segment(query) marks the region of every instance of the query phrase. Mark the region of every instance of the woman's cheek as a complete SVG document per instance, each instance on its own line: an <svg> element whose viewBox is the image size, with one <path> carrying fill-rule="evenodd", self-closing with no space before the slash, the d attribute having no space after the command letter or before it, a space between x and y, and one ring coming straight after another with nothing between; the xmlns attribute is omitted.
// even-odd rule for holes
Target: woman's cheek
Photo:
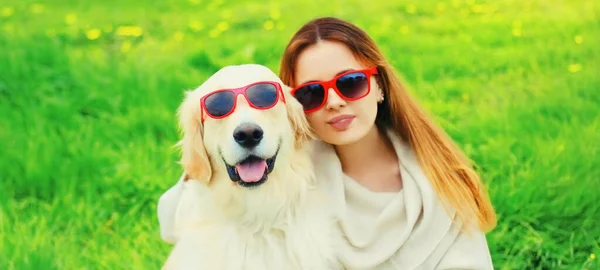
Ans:
<svg viewBox="0 0 600 270"><path fill-rule="evenodd" d="M328 136L327 132L328 133L326 121L320 111L319 111L308 114L307 115L307 120L312 129L320 139L326 139Z"/></svg>

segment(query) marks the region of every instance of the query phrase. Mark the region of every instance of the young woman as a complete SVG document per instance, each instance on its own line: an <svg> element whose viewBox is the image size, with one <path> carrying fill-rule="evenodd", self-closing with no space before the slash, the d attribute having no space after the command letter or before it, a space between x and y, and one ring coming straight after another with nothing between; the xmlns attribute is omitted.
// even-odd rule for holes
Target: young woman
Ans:
<svg viewBox="0 0 600 270"><path fill-rule="evenodd" d="M320 140L314 142L314 161L317 177L324 188L330 193L331 204L337 214L339 228L345 237L345 244L339 251L340 258L347 269L494 269L484 233L496 226L495 212L480 180L469 161L447 135L439 128L406 91L392 68L369 36L355 25L335 18L326 17L312 20L299 29L292 38L285 50L280 68L280 76L283 82L293 88L292 94L303 105L311 127ZM165 193L159 202L159 218L163 240L170 242L177 241L169 235L178 191L177 185Z"/></svg>

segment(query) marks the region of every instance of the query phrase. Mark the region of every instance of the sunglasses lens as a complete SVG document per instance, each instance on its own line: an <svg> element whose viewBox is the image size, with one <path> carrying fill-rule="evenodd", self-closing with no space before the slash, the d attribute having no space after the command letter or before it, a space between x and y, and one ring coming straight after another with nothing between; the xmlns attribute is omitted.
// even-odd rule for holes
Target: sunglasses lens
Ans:
<svg viewBox="0 0 600 270"><path fill-rule="evenodd" d="M233 93L228 91L224 91L220 92L217 92L210 95L205 99L205 108L207 113L214 117L220 117L224 116L228 114L232 111L235 102Z"/></svg>
<svg viewBox="0 0 600 270"><path fill-rule="evenodd" d="M341 77L336 81L336 85L341 94L348 98L354 99L355 98L359 98L365 95L368 91L368 79L366 75L360 71L356 73L352 73L345 75Z"/></svg>
<svg viewBox="0 0 600 270"><path fill-rule="evenodd" d="M303 107L305 111L312 110L317 108L323 103L325 95L324 89L321 85L317 84L312 84L301 87L294 92L294 96L299 102Z"/></svg>
<svg viewBox="0 0 600 270"><path fill-rule="evenodd" d="M277 101L278 96L277 93L277 89L275 85L266 83L260 83L262 84L257 84L250 87L246 90L246 94L248 99L250 103L259 108L268 108L274 105Z"/></svg>

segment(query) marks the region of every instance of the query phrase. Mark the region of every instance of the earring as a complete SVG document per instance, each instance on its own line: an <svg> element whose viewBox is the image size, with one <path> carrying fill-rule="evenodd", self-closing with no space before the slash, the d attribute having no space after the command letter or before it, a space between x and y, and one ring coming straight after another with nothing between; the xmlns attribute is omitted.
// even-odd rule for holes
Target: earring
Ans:
<svg viewBox="0 0 600 270"><path fill-rule="evenodd" d="M384 96L382 93L378 101L378 103L382 103L384 100Z"/></svg>

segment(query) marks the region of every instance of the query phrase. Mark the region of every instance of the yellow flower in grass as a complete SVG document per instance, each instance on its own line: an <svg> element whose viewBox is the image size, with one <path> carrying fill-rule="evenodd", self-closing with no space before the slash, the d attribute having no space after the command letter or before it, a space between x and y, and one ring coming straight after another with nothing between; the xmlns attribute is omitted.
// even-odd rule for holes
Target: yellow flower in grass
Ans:
<svg viewBox="0 0 600 270"><path fill-rule="evenodd" d="M0 10L0 15L3 17L9 17L13 15L14 13L14 8L10 7L5 7Z"/></svg>
<svg viewBox="0 0 600 270"><path fill-rule="evenodd" d="M98 39L101 35L101 33L100 29L93 28L95 29L88 30L86 33L86 37L90 40L94 40Z"/></svg>
<svg viewBox="0 0 600 270"><path fill-rule="evenodd" d="M401 33L405 35L409 33L409 27L405 25L403 26L401 26L400 31Z"/></svg>
<svg viewBox="0 0 600 270"><path fill-rule="evenodd" d="M143 33L143 29L141 27L135 26L119 26L116 31L117 35L122 36L140 37Z"/></svg>
<svg viewBox="0 0 600 270"><path fill-rule="evenodd" d="M65 23L68 25L72 25L76 23L77 19L77 15L73 13L70 13L65 16Z"/></svg>
<svg viewBox="0 0 600 270"><path fill-rule="evenodd" d="M594 253L591 253L589 256L590 260L594 260L596 257Z"/></svg>
<svg viewBox="0 0 600 270"><path fill-rule="evenodd" d="M440 13L445 11L446 9L446 4L441 2L439 2L438 4L437 2L436 8L437 12L439 12Z"/></svg>
<svg viewBox="0 0 600 270"><path fill-rule="evenodd" d="M568 71L572 73L574 73L578 72L582 70L582 65L580 64L570 64L568 67Z"/></svg>
<svg viewBox="0 0 600 270"><path fill-rule="evenodd" d="M215 28L209 31L209 37L214 38L215 38L228 29L229 29L229 25L227 22L223 21L223 22L218 23Z"/></svg>
<svg viewBox="0 0 600 270"><path fill-rule="evenodd" d="M263 25L264 29L268 31L272 30L274 27L274 22L271 20L267 20Z"/></svg>
<svg viewBox="0 0 600 270"><path fill-rule="evenodd" d="M120 51L123 53L126 53L130 51L132 46L131 42L129 40L125 40L121 45Z"/></svg>
<svg viewBox="0 0 600 270"><path fill-rule="evenodd" d="M281 13L280 12L278 9L271 9L270 12L270 17L275 20L279 19L281 17Z"/></svg>
<svg viewBox="0 0 600 270"><path fill-rule="evenodd" d="M217 29L222 32L228 29L229 28L229 24L226 22L219 22L221 23L217 24Z"/></svg>
<svg viewBox="0 0 600 270"><path fill-rule="evenodd" d="M480 14L478 13L483 13L485 9L483 5L481 5L475 4L477 5L473 5L472 8L473 13Z"/></svg>
<svg viewBox="0 0 600 270"><path fill-rule="evenodd" d="M181 42L183 40L184 36L184 34L180 31L178 31L174 33L173 37L176 42Z"/></svg>
<svg viewBox="0 0 600 270"><path fill-rule="evenodd" d="M35 14L38 14L44 12L45 7L41 4L34 4L30 7L30 11Z"/></svg>
<svg viewBox="0 0 600 270"><path fill-rule="evenodd" d="M219 30L215 28L215 29L210 30L209 33L209 37L214 38L218 37L220 35L220 31Z"/></svg>
<svg viewBox="0 0 600 270"><path fill-rule="evenodd" d="M522 36L522 25L521 21L518 20L513 22L513 28L512 32L513 36L518 37Z"/></svg>
<svg viewBox="0 0 600 270"><path fill-rule="evenodd" d="M512 35L516 37L518 37L522 36L522 32L521 29L517 28L514 28L512 31Z"/></svg>
<svg viewBox="0 0 600 270"><path fill-rule="evenodd" d="M470 97L467 93L463 93L461 96L462 100L465 102L466 102L470 101Z"/></svg>
<svg viewBox="0 0 600 270"><path fill-rule="evenodd" d="M583 37L580 35L578 35L574 37L574 41L576 44L580 44L583 43Z"/></svg>
<svg viewBox="0 0 600 270"><path fill-rule="evenodd" d="M188 25L188 26L193 32L197 32L203 29L204 27L203 23L198 21L191 21Z"/></svg>

